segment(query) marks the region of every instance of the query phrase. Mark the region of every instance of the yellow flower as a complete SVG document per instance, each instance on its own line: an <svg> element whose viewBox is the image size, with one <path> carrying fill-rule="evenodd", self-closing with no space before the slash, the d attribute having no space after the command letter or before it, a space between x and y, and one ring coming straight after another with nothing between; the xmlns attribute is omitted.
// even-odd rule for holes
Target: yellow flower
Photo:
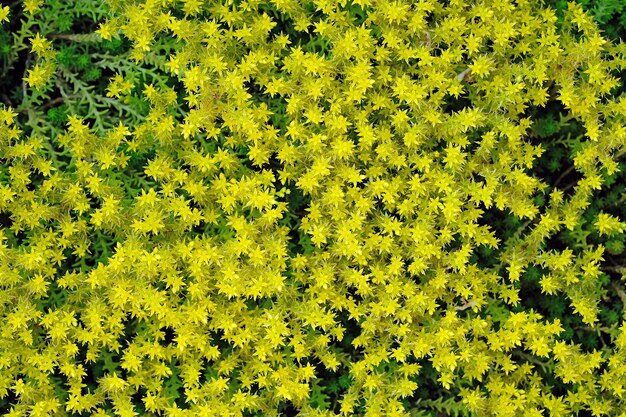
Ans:
<svg viewBox="0 0 626 417"><path fill-rule="evenodd" d="M32 68L28 71L28 75L24 79L28 84L30 86L35 89L39 89L45 85L51 78L54 70L52 62L47 62L42 65L38 63Z"/></svg>
<svg viewBox="0 0 626 417"><path fill-rule="evenodd" d="M44 4L44 0L25 0L24 3L24 9L26 13L30 14L34 14L39 11L43 4Z"/></svg>
<svg viewBox="0 0 626 417"><path fill-rule="evenodd" d="M0 7L0 23L6 21L8 22L9 20L9 16L10 10L9 6L3 6L5 7Z"/></svg>
<svg viewBox="0 0 626 417"><path fill-rule="evenodd" d="M107 97L120 97L121 95L125 95L129 94L134 86L134 84L128 80L125 80L121 74L116 74L113 78L109 85L107 89L108 90L106 94Z"/></svg>
<svg viewBox="0 0 626 417"><path fill-rule="evenodd" d="M115 34L115 26L113 22L113 21L108 20L102 23L101 23L99 27L96 31L97 34L104 40L110 40L112 39L114 34Z"/></svg>

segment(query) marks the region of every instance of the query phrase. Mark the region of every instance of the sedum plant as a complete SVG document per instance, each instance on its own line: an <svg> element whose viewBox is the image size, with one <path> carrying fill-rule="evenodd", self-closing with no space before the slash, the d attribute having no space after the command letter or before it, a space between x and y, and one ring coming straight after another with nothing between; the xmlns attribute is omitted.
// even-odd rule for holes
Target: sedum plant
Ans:
<svg viewBox="0 0 626 417"><path fill-rule="evenodd" d="M28 0L0 9L0 19L13 40L3 58L5 73L24 65L20 88L0 110L0 315L0 404L7 415L325 416L334 415L393 416L624 416L626 333L623 322L624 291L617 272L606 268L607 253L618 256L626 223L593 203L619 173L626 137L624 100L617 92L626 61L624 44L608 41L578 3L569 3L561 16L538 0L300 1L119 0L62 2ZM52 17L65 14L83 23L84 33L74 34ZM594 347L582 342L586 334L599 335ZM81 70L73 53L92 61ZM555 133L568 129L575 135L556 139ZM601 313L618 304L611 317Z"/></svg>

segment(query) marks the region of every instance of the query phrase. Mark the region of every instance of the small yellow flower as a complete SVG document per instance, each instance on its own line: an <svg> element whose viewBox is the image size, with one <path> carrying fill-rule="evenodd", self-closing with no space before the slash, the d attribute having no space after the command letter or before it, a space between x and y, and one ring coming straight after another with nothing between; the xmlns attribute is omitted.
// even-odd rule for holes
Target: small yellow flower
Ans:
<svg viewBox="0 0 626 417"><path fill-rule="evenodd" d="M4 21L8 22L9 20L10 9L9 6L5 6L0 8L0 22L4 22Z"/></svg>
<svg viewBox="0 0 626 417"><path fill-rule="evenodd" d="M25 12L32 15L39 11L44 3L44 0L25 0L24 3L24 8Z"/></svg>
<svg viewBox="0 0 626 417"><path fill-rule="evenodd" d="M54 70L52 62L48 62L41 65L38 63L31 69L29 70L28 75L24 79L30 87L35 89L39 89L45 85L51 78Z"/></svg>
<svg viewBox="0 0 626 417"><path fill-rule="evenodd" d="M107 40L111 40L113 37L115 33L115 28L113 22L112 22L108 20L105 22L100 24L99 28L95 31L102 39Z"/></svg>

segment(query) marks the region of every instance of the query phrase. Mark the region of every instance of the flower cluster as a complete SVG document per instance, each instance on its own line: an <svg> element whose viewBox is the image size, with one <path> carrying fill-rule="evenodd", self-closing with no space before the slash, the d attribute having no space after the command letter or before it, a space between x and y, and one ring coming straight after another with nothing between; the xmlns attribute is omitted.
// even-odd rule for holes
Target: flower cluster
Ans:
<svg viewBox="0 0 626 417"><path fill-rule="evenodd" d="M141 122L98 131L79 115L70 116L64 133L55 138L23 134L11 109L0 109L0 213L2 220L0 255L2 318L0 328L0 398L12 398L9 416L49 416L61 414L203 416L279 415L297 409L303 415L407 416L442 409L477 416L617 415L626 408L625 327L612 328L612 347L591 353L562 337L562 323L525 307L521 278L530 267L541 271L538 283L543 294L562 294L587 327L598 329L598 305L603 295L603 247L553 248L548 241L559 233L577 228L594 192L603 186L604 172L613 173L626 144L626 102L611 95L626 64L626 47L607 42L580 6L571 3L562 22L537 0L416 0L303 1L293 0L218 2L195 0L108 0L110 15L97 31L102 40L123 36L132 43L131 57L140 69L164 43L172 47L164 67L174 83L135 85L131 77L112 75L107 97L120 101L137 87L151 110ZM545 147L529 136L533 111L558 102L587 132L571 159L578 181L568 190L553 187L532 172ZM487 213L513 216L524 222L518 233L504 239L485 219ZM626 229L618 217L602 212L593 223L600 234L610 235ZM35 36L31 50L46 62L55 62L50 42ZM319 398L325 379L345 375L331 403ZM26 82L36 88L51 76L39 62L30 70ZM496 260L488 265L477 257L488 250Z"/></svg>

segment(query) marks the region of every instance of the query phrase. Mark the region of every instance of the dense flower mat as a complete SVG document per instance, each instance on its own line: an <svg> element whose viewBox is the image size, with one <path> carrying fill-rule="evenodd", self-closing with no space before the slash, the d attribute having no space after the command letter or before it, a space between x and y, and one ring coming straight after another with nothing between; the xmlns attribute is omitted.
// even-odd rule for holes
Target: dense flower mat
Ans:
<svg viewBox="0 0 626 417"><path fill-rule="evenodd" d="M0 6L0 99L0 407L6 416L353 416L626 416L626 329L623 324L626 296L621 279L626 225L622 221L626 102L622 97L626 45L608 40L580 4L571 3L557 11L537 0L275 0L271 1L155 0L23 0Z"/></svg>

